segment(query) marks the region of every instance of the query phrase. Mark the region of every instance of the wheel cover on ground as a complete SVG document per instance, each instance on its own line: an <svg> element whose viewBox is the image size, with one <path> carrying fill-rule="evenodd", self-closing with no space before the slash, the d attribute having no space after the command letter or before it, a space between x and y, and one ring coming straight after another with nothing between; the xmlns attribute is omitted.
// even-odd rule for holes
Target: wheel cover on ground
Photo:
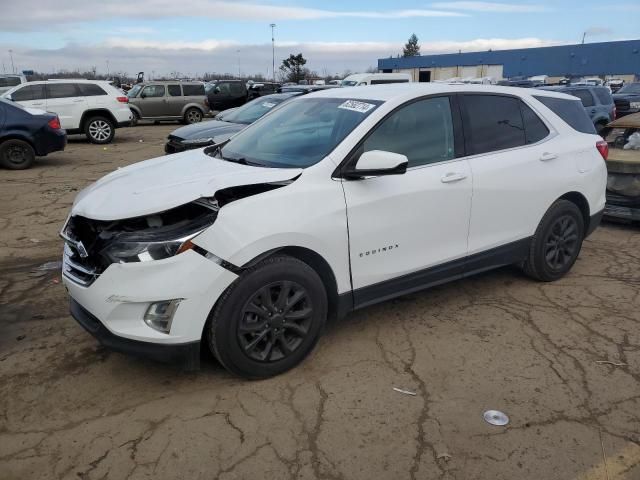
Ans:
<svg viewBox="0 0 640 480"><path fill-rule="evenodd" d="M564 268L573 261L579 243L578 230L578 225L576 219L570 215L564 215L555 220L550 229L545 241L544 254L545 260L550 267L555 270L560 270Z"/></svg>
<svg viewBox="0 0 640 480"><path fill-rule="evenodd" d="M111 126L105 121L101 120L92 121L89 125L89 133L91 137L97 140L102 141L106 140L110 137L111 133Z"/></svg>
<svg viewBox="0 0 640 480"><path fill-rule="evenodd" d="M243 307L237 329L237 338L244 354L252 360L262 362L272 362L284 359L294 353L301 345L311 329L313 310L309 294L304 287L297 283L289 281L278 281L263 287L253 294Z"/></svg>

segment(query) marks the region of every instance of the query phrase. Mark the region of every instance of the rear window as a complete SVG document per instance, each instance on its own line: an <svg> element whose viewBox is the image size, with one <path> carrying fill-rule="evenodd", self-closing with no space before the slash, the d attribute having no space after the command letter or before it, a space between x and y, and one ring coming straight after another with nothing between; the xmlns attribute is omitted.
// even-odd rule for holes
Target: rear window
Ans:
<svg viewBox="0 0 640 480"><path fill-rule="evenodd" d="M594 105L594 100L592 95L589 90L585 89L579 89L577 90L569 90L565 92L568 94L574 96L580 99L584 107L590 107Z"/></svg>
<svg viewBox="0 0 640 480"><path fill-rule="evenodd" d="M407 79L374 79L370 81L371 86L372 85L384 84L401 83L407 83L410 81Z"/></svg>
<svg viewBox="0 0 640 480"><path fill-rule="evenodd" d="M82 96L97 96L108 95L100 86L96 84L86 83L77 84L79 89Z"/></svg>
<svg viewBox="0 0 640 480"><path fill-rule="evenodd" d="M587 115L581 103L577 101L553 97L537 96L533 96L544 105L551 110L576 131L583 133L592 134L596 133L593 123Z"/></svg>
<svg viewBox="0 0 640 480"><path fill-rule="evenodd" d="M21 84L21 79L18 77L0 77L0 87L12 87Z"/></svg>
<svg viewBox="0 0 640 480"><path fill-rule="evenodd" d="M184 96L205 96L205 90L204 85L200 84L183 84L182 87Z"/></svg>
<svg viewBox="0 0 640 480"><path fill-rule="evenodd" d="M611 94L607 88L595 88L594 91L600 103L604 105L610 105L614 103Z"/></svg>

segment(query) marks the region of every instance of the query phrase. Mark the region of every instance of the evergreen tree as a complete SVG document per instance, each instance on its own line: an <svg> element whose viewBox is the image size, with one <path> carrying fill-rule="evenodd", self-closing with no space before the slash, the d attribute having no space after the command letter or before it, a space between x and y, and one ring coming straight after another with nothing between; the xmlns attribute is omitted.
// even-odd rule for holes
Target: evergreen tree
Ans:
<svg viewBox="0 0 640 480"><path fill-rule="evenodd" d="M407 57L418 56L420 55L420 46L418 43L418 38L414 32L409 38L403 49L403 57Z"/></svg>

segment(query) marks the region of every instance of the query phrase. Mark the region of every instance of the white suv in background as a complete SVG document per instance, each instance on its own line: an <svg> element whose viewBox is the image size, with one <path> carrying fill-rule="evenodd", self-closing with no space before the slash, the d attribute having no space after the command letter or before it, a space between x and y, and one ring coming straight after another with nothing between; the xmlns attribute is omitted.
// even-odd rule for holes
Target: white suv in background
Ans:
<svg viewBox="0 0 640 480"><path fill-rule="evenodd" d="M41 109L58 115L62 128L66 130L68 134L84 133L92 143L103 144L109 143L113 140L116 128L129 126L132 120L132 113L128 105L128 99L126 95L106 81L80 80L69 79L28 82L15 87L3 94L4 98L17 102L25 106Z"/></svg>
<svg viewBox="0 0 640 480"><path fill-rule="evenodd" d="M107 347L172 361L181 357L190 368L198 364L200 345L207 345L226 368L239 375L254 378L276 375L298 364L314 347L327 320L381 301L508 264L520 265L527 275L541 281L553 281L567 274L578 257L583 240L599 225L605 202L607 144L597 135L578 98L553 92L505 87L416 83L326 90L290 100L223 143L123 167L86 188L77 197L61 233L65 241L62 276L71 298L71 314Z"/></svg>

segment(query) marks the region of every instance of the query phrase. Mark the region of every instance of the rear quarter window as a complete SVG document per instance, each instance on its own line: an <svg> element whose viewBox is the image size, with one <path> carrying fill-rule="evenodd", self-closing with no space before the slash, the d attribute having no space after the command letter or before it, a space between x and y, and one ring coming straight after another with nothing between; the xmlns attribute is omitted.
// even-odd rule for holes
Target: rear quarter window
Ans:
<svg viewBox="0 0 640 480"><path fill-rule="evenodd" d="M182 87L184 96L204 96L205 94L205 89L204 85L198 84L191 85L187 84L183 84Z"/></svg>
<svg viewBox="0 0 640 480"><path fill-rule="evenodd" d="M107 92L100 87L100 86L96 84L84 83L77 84L79 89L82 96L98 96L107 95Z"/></svg>
<svg viewBox="0 0 640 480"><path fill-rule="evenodd" d="M535 95L534 98L539 101L561 118L561 119L575 130L583 133L592 134L596 133L594 125L586 113L580 101L560 98L540 96Z"/></svg>
<svg viewBox="0 0 640 480"><path fill-rule="evenodd" d="M580 99L584 107L590 107L594 105L594 100L592 95L590 91L586 89L581 89L577 90L570 90L565 93L576 97Z"/></svg>

